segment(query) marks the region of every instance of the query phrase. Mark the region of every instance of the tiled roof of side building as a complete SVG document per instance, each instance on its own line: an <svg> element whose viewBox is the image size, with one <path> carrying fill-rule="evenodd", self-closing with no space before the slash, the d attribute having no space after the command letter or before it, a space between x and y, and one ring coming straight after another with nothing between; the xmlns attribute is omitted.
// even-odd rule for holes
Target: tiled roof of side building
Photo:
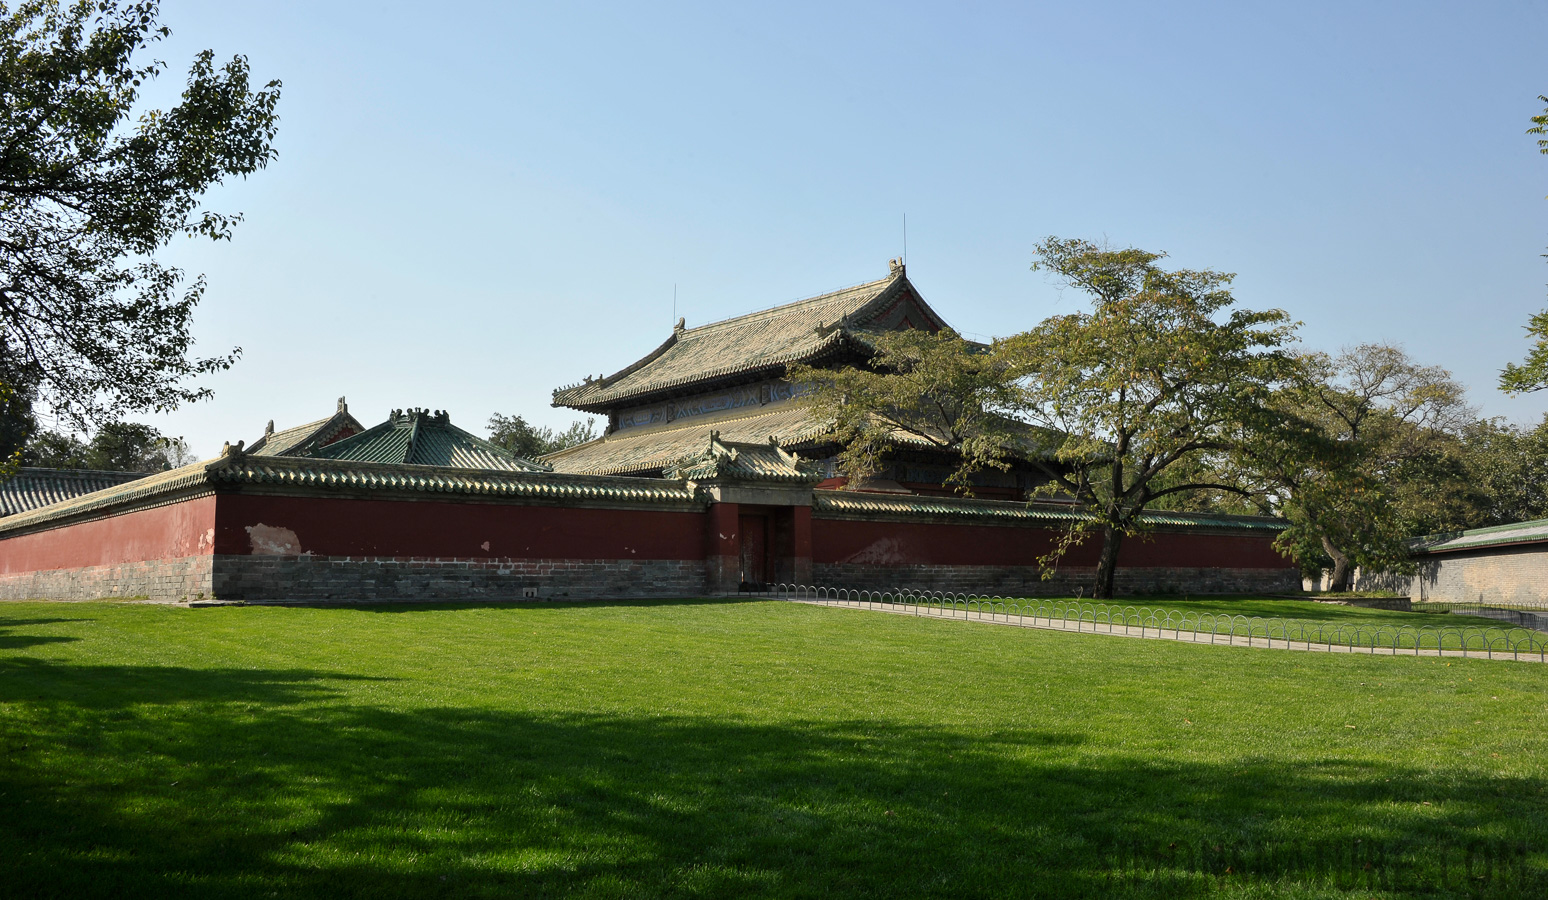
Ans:
<svg viewBox="0 0 1548 900"><path fill-rule="evenodd" d="M263 436L246 449L247 453L261 456L302 455L314 449L365 430L364 426L349 413L345 398L339 397L337 411L332 416L280 431L274 431L271 419Z"/></svg>
<svg viewBox="0 0 1548 900"><path fill-rule="evenodd" d="M624 402L641 402L692 385L706 384L722 378L760 373L782 374L786 364L812 361L852 340L855 332L911 326L941 328L946 324L920 297L899 265L887 278L746 315L691 328L678 327L664 343L646 357L612 375L555 390L552 404L600 413Z"/></svg>
<svg viewBox="0 0 1548 900"><path fill-rule="evenodd" d="M664 477L702 483L725 479L737 481L805 485L815 484L823 478L811 463L781 449L772 439L765 443L743 443L722 441L717 431L712 431L708 443L700 452L678 461L666 469Z"/></svg>
<svg viewBox="0 0 1548 900"><path fill-rule="evenodd" d="M484 501L533 502L545 505L594 505L702 509L705 501L682 482L643 478L571 476L549 472L441 467L299 457L265 457L236 453L157 474L0 519L0 535L43 527L59 521L99 517L183 497L204 495L224 486L286 491L291 489L309 492L376 492L475 497Z"/></svg>
<svg viewBox="0 0 1548 900"><path fill-rule="evenodd" d="M75 469L61 469L34 467L21 467L13 478L0 483L0 516L10 516L148 477L145 473Z"/></svg>
<svg viewBox="0 0 1548 900"><path fill-rule="evenodd" d="M462 468L531 472L549 472L548 466L516 456L503 448L451 424L447 412L418 409L393 410L387 421L360 433L313 450L304 455L315 458Z"/></svg>
<svg viewBox="0 0 1548 900"><path fill-rule="evenodd" d="M1488 527L1429 535L1412 539L1409 543L1411 553L1418 555L1488 549L1492 547L1543 543L1548 542L1548 518Z"/></svg>

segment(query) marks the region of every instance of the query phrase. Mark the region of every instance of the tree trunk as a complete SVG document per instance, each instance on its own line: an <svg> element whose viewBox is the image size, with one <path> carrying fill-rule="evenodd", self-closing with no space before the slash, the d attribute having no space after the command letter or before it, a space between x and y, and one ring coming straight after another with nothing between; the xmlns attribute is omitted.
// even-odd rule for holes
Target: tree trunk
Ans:
<svg viewBox="0 0 1548 900"><path fill-rule="evenodd" d="M1336 548L1325 536L1322 540L1323 549L1334 562L1334 566L1328 590L1332 592L1345 592L1350 589L1349 584L1351 570L1348 555Z"/></svg>
<svg viewBox="0 0 1548 900"><path fill-rule="evenodd" d="M1096 583L1093 595L1095 599L1109 599L1113 597L1115 575L1118 555L1124 536L1122 531L1111 526L1103 526L1103 542L1096 574Z"/></svg>

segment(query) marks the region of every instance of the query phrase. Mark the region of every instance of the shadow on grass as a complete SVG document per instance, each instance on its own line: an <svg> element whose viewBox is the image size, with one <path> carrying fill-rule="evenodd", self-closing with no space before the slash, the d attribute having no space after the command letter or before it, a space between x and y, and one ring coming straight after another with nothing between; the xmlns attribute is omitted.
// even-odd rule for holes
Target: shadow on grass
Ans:
<svg viewBox="0 0 1548 900"><path fill-rule="evenodd" d="M637 607L642 608L684 606L729 605L770 601L768 597L710 597L702 598L564 600L522 600L460 601L356 603L320 603L303 605L329 608L344 607L382 613L419 612L445 610L505 609L557 609L595 607Z"/></svg>
<svg viewBox="0 0 1548 900"><path fill-rule="evenodd" d="M11 634L9 629L31 626L59 624L75 624L88 620L49 618L20 619L0 617L0 650L17 649L48 644L74 642L81 639L74 636Z"/></svg>
<svg viewBox="0 0 1548 900"><path fill-rule="evenodd" d="M666 715L540 714L471 708L391 709L349 701L348 676L306 671L83 666L16 658L0 663L0 881L15 896L414 896L1185 896L1251 894L1321 885L1332 869L1227 863L1231 848L1319 841L1339 852L1359 841L1389 849L1398 872L1427 884L1432 844L1476 840L1544 842L1543 781L1434 773L1401 765L1331 761L1294 768L1272 760L1211 764L1081 751L1086 734L1019 730L985 736L867 721L766 723ZM1209 875L1161 864L1192 848L1219 848ZM1535 871L1514 882L1489 882L1499 896L1535 896L1543 885Z"/></svg>

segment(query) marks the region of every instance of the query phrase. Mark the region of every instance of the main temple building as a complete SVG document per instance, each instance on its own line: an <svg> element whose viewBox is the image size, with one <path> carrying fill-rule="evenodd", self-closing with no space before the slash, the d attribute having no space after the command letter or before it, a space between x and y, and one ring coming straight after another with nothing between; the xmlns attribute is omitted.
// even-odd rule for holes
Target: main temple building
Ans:
<svg viewBox="0 0 1548 900"><path fill-rule="evenodd" d="M912 285L900 260L892 260L888 277L773 308L692 328L681 320L665 341L641 359L609 376L592 378L555 391L552 403L605 418L603 437L542 459L560 473L659 477L676 461L705 447L712 433L724 441L755 444L770 443L817 464L825 477L818 488L860 487L867 492L948 496L956 492L943 483L956 466L954 453L916 437L900 434L883 470L861 486L847 485L832 465L840 447L833 442L830 428L803 403L799 387L786 379L786 367L795 363L827 368L864 363L872 354L869 338L881 332L916 328L938 331L949 326ZM974 475L973 495L988 499L1019 500L1044 479L1023 461L1007 472L991 471Z"/></svg>

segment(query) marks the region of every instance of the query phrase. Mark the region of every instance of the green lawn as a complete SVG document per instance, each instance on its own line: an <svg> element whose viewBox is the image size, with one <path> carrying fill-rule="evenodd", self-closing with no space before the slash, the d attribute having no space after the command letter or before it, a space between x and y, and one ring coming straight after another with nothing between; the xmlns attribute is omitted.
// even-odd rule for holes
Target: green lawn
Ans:
<svg viewBox="0 0 1548 900"><path fill-rule="evenodd" d="M780 603L695 601L675 603L195 610L131 604L0 604L0 896L630 897L1375 896L1543 896L1548 885L1548 735L1541 664L1333 655L1202 646L999 627ZM1394 889L1351 887L1397 877ZM1460 866L1472 846L1472 880Z"/></svg>
<svg viewBox="0 0 1548 900"><path fill-rule="evenodd" d="M1234 615L1322 622L1378 623L1416 627L1453 628L1509 628L1505 623L1483 617L1440 612L1402 612L1301 600L1253 597L1165 598L1129 597L1107 602L1109 606Z"/></svg>

